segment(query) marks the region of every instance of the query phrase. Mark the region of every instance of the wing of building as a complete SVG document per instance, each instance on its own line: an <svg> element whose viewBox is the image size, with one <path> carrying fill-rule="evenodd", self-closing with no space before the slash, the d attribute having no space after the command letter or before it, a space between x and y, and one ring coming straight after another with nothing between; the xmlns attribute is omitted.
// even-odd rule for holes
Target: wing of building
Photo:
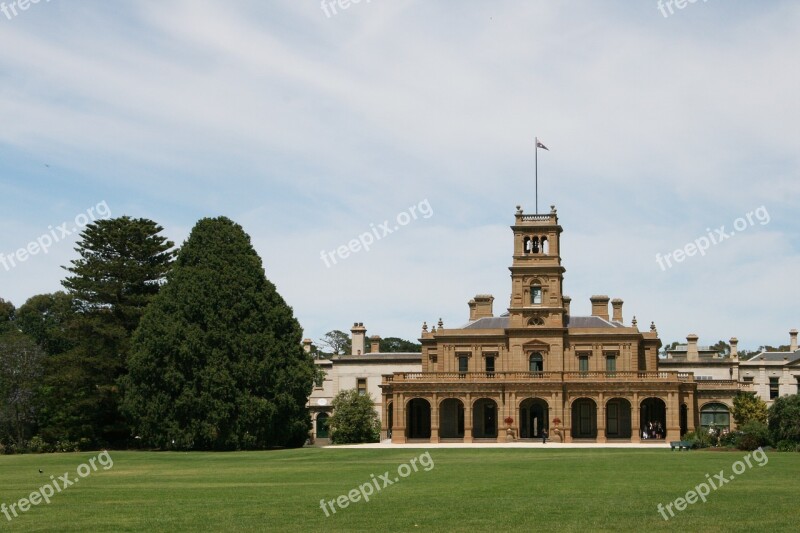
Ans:
<svg viewBox="0 0 800 533"><path fill-rule="evenodd" d="M735 338L731 340L731 353L723 354L697 345L697 335L688 335L687 342L659 358L661 343L654 322L640 332L635 317L626 324L623 314L623 300L600 295L590 297L590 314L583 316L572 313L570 297L564 294L564 268L560 254L561 227L554 206L548 214L525 214L518 206L513 227L513 254L510 269L511 295L507 310L496 316L492 295L478 295L469 301L469 321L458 327L423 324L421 335L422 354L405 354L402 361L392 359L397 354L356 354L356 346L364 347L364 324L353 325L353 356L327 363L332 389L363 387L375 391L381 378L378 406L382 422L382 436L395 443L418 442L490 442L541 439L545 432L560 442L585 441L603 443L611 440L630 442L677 440L685 433L699 428L734 429L730 411L738 391L797 393L800 365L796 330L792 330L792 344L788 353L739 362ZM311 410L321 411L312 395ZM756 373L761 383L748 378Z"/></svg>

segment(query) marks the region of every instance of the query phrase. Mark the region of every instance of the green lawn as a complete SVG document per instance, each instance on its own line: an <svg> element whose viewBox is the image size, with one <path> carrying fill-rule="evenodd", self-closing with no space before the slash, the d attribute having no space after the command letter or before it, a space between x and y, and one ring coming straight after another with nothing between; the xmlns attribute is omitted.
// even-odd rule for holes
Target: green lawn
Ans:
<svg viewBox="0 0 800 533"><path fill-rule="evenodd" d="M320 506L320 499L331 500L390 471L390 482L398 476L398 466L426 452L418 449L367 450L315 449L242 453L170 453L112 452L113 467L106 471L101 468L60 493L9 522L0 513L0 531L505 531L557 530L566 531L797 531L797 496L800 492L800 454L769 452L766 466L756 464L708 496L706 503L697 502L666 522L656 509L659 503L666 505L723 469L729 478L733 463L745 456L747 452L672 452L667 449L614 450L548 449L430 449L434 467L425 472L423 459L417 462L419 471L373 494L369 502L359 501L326 517ZM76 469L96 453L0 456L0 503L11 505L49 481L49 475L76 477Z"/></svg>

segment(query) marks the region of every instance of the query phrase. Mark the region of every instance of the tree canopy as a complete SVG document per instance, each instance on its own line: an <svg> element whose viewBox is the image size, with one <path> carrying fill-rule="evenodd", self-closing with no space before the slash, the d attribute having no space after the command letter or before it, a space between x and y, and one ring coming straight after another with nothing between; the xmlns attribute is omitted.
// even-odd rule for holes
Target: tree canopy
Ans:
<svg viewBox="0 0 800 533"><path fill-rule="evenodd" d="M133 422L136 433L146 445L167 449L228 450L303 445L312 426L306 405L315 373L313 359L301 347L302 330L292 311L265 275L262 263L241 226L224 217L200 220L184 244L162 290L148 307L134 336L129 363L129 374L123 381L125 392L124 407Z"/></svg>
<svg viewBox="0 0 800 533"><path fill-rule="evenodd" d="M396 337L388 337L384 339L381 339L379 347L381 352L386 353L411 352L417 353L421 352L422 345Z"/></svg>

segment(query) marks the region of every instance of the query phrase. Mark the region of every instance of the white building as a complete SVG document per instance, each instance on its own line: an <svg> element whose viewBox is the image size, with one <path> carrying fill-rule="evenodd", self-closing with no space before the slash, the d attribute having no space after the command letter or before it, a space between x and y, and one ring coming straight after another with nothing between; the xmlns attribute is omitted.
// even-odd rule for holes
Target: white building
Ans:
<svg viewBox="0 0 800 533"><path fill-rule="evenodd" d="M370 336L370 351L366 354L366 329L362 323L355 323L351 329L352 339L352 350L350 355L336 356L331 359L319 359L315 362L325 375L323 380L316 383L309 400L313 426L312 431L312 442L325 445L328 441L327 420L332 413L331 402L340 391L354 389L363 394L369 394L375 403L376 411L380 417L383 410L381 389L382 375L397 372L421 372L421 353L383 353L379 351L380 336ZM303 343L307 351L311 350L312 341L306 338Z"/></svg>

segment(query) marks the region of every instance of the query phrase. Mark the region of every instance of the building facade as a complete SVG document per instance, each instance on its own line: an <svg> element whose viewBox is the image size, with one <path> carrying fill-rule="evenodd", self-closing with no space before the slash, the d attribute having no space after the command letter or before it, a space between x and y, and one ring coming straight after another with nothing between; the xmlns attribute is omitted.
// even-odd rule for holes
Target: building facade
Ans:
<svg viewBox="0 0 800 533"><path fill-rule="evenodd" d="M747 387L725 368L706 379L697 380L692 365L660 366L658 354L661 344L655 324L640 332L635 319L626 324L623 319L623 300L593 295L588 317L571 313L571 299L563 293L565 269L560 256L562 228L554 206L548 214L525 214L518 206L513 227L513 254L510 268L511 296L507 312L495 317L492 295L479 295L469 302L469 322L460 328L446 328L441 320L430 328L423 324L421 366L420 371L395 371L384 376L381 384L383 435L398 444L413 441L445 441L468 442L538 439L546 430L552 438L566 442L581 440L598 442L679 439L682 434L701 426L700 410L705 403L731 406L734 394Z"/></svg>
<svg viewBox="0 0 800 533"><path fill-rule="evenodd" d="M330 359L316 359L315 363L322 371L323 377L315 383L308 404L312 420L312 429L311 442L322 445L329 443L328 419L332 414L332 401L340 391L355 389L361 394L369 395L375 402L376 413L380 416L384 412L383 399L380 386L383 375L392 372L413 372L421 370L420 353L382 353L379 348L380 336L370 337L370 351L366 354L366 329L362 323L355 323L351 329L352 339L352 350L350 355L335 356ZM307 352L311 351L312 340L306 339L303 344Z"/></svg>

